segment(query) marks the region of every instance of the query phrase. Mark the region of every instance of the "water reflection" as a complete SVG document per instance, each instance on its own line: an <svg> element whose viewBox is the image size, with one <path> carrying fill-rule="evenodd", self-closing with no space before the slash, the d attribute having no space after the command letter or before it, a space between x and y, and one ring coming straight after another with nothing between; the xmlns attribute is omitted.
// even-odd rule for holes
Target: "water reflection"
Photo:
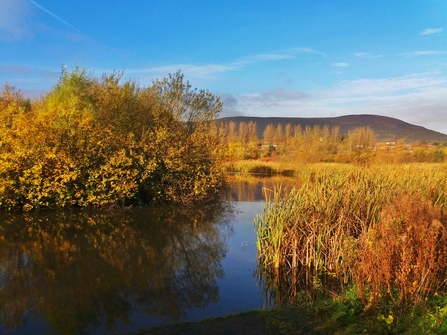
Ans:
<svg viewBox="0 0 447 335"><path fill-rule="evenodd" d="M342 280L326 275L326 276L317 274L307 267L300 266L298 267L285 269L281 268L273 271L265 269L262 265L258 263L257 270L257 279L259 286L263 288L264 295L266 302L269 306L278 306L282 307L299 304L303 302L316 300L319 296L323 296L328 293L334 294L338 294L342 291L344 284Z"/></svg>
<svg viewBox="0 0 447 335"><path fill-rule="evenodd" d="M106 329L113 329L118 322L127 323L133 313L145 313L178 322L191 308L203 308L219 299L219 288L216 282L224 274L221 262L227 251L225 240L231 233L232 208L227 202L199 209L187 210L168 208L149 208L110 212L89 211L20 215L1 214L0 233L0 315L3 326L10 330L23 325L33 319L45 320L57 334L77 334L88 333L88 328L104 323Z"/></svg>
<svg viewBox="0 0 447 335"><path fill-rule="evenodd" d="M315 282L323 283L328 287L329 283L334 290L340 286L338 282L331 282L329 278L323 278L310 273L307 268L278 269L274 272L269 271L257 262L257 267L255 277L259 287L263 288L264 302L264 306L288 306L296 302L301 299L312 300L315 298ZM290 178L282 176L266 177L262 178L247 174L236 174L230 177L232 189L232 200L237 201L246 201L250 202L254 201L265 200L269 201L273 193L274 189L280 190L285 193L290 192L294 187L299 188L302 181L296 178Z"/></svg>
<svg viewBox="0 0 447 335"><path fill-rule="evenodd" d="M289 189L294 185L295 180L284 178L262 179L236 175L231 182L230 203L226 202L189 210L174 208L135 208L123 211L96 211L46 212L24 215L0 213L0 333L6 329L10 334L102 334L131 332L139 328L180 321L201 319L276 304L274 300L264 300L281 293L273 283L261 275L256 287L256 236L253 225L254 216L262 211L263 188L272 189L279 186Z"/></svg>
<svg viewBox="0 0 447 335"><path fill-rule="evenodd" d="M280 188L285 191L290 190L294 187L298 187L299 182L297 179L280 176L266 177L262 178L262 177L246 174L235 174L228 177L231 187L230 200L237 201L245 201L250 202L264 200L269 196L268 191L266 194L265 190L272 190L276 188Z"/></svg>

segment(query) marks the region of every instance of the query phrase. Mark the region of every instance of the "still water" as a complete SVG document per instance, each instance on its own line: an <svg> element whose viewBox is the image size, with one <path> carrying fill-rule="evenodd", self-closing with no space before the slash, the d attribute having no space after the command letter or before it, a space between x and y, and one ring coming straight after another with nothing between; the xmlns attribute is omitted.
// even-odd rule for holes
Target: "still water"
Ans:
<svg viewBox="0 0 447 335"><path fill-rule="evenodd" d="M56 212L51 211L21 215L0 213L0 333L15 334L124 334L143 328L189 320L193 321L251 309L269 307L256 274L256 237L252 219L263 210L262 182L234 182L231 200L222 203L191 209L164 207L132 208L128 210L104 211L85 210Z"/></svg>

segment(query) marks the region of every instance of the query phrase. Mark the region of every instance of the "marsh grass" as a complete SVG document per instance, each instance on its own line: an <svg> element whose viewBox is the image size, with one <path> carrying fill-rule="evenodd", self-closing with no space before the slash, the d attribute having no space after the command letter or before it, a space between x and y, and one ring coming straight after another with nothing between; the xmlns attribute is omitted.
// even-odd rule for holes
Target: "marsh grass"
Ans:
<svg viewBox="0 0 447 335"><path fill-rule="evenodd" d="M235 173L267 175L271 175L294 176L297 170L298 166L293 164L290 162L275 161L255 160L240 160L236 161L228 161L224 163L224 167L225 171L231 173Z"/></svg>
<svg viewBox="0 0 447 335"><path fill-rule="evenodd" d="M447 259L445 224L446 173L445 165L414 165L366 166L318 164L304 167L299 173L300 186L285 191L280 186L265 190L267 200L262 214L255 217L255 227L258 237L257 243L259 268L266 287L279 288L295 295L304 286L315 292L320 289L337 294L334 286L328 287L327 283L339 282L339 291L347 284L355 282L365 305L375 305L384 295L397 302L420 300L445 288L445 274ZM287 301L280 294L276 292L276 300Z"/></svg>

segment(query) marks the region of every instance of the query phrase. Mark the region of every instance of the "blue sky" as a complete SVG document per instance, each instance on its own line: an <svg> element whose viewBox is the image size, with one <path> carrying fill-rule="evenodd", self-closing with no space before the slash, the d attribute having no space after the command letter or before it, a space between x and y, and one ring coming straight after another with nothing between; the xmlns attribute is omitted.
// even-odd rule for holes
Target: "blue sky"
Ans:
<svg viewBox="0 0 447 335"><path fill-rule="evenodd" d="M206 89L220 96L224 103L222 116L239 115L254 116L325 117L354 114L376 114L394 117L447 134L447 0L305 0L285 1L137 0L63 0L0 0L0 83L8 82L32 98L51 89L58 80L63 64L70 70L78 66L97 76L117 70L145 86L178 70L182 71L194 87Z"/></svg>

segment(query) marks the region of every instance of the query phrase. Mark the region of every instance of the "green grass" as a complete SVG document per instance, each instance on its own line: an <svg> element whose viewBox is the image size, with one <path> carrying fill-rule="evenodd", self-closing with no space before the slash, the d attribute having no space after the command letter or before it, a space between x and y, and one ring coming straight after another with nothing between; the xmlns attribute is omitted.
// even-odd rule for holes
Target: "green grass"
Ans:
<svg viewBox="0 0 447 335"><path fill-rule="evenodd" d="M333 335L378 334L423 335L447 334L447 297L440 294L424 304L417 305L405 314L395 315L390 309L391 302L373 311L364 312L355 290L351 286L340 296L303 303L300 307L287 307L263 310L255 310L214 318L210 318L197 322L187 322L166 326L139 330L132 334L147 335L163 335L172 334L195 335L205 334L222 335L226 334L239 335L243 334L264 335L298 335L302 334L315 335L329 334Z"/></svg>

